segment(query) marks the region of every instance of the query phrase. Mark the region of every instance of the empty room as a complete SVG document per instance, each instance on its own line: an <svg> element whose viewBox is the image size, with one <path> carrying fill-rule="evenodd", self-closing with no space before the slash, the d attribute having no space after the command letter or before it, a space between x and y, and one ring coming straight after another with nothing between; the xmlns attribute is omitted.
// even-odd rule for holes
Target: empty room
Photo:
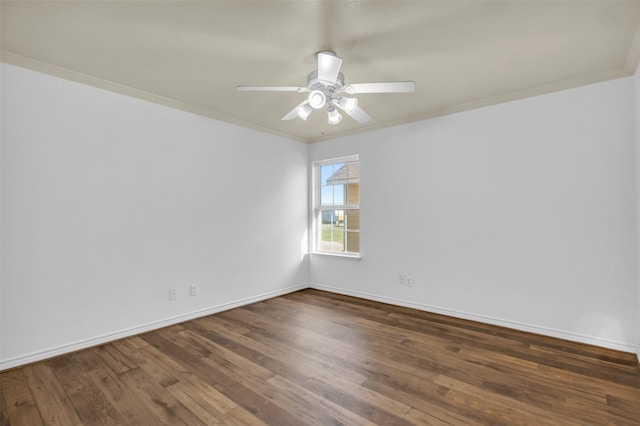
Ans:
<svg viewBox="0 0 640 426"><path fill-rule="evenodd" d="M640 414L640 0L494 1L0 1L0 426L19 425L639 425Z"/></svg>

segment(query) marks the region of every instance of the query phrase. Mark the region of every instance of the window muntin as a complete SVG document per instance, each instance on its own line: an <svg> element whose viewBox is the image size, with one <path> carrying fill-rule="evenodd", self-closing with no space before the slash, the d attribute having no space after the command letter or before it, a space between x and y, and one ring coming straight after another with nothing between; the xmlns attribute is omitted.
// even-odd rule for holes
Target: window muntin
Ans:
<svg viewBox="0 0 640 426"><path fill-rule="evenodd" d="M342 254L359 254L360 248L360 219L359 200L360 192L359 161L358 156L316 163L315 172L316 192L315 209L315 252Z"/></svg>

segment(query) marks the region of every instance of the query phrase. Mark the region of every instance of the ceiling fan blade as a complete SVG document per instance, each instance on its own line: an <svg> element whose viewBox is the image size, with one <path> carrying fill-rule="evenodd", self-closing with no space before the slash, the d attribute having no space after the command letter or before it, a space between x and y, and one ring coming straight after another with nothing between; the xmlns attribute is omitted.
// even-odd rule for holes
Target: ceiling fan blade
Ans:
<svg viewBox="0 0 640 426"><path fill-rule="evenodd" d="M342 59L336 56L331 52L318 52L316 55L317 59L318 71L318 80L324 81L330 83L330 85L334 85L337 79L342 63Z"/></svg>
<svg viewBox="0 0 640 426"><path fill-rule="evenodd" d="M309 89L305 87L281 86L237 86L237 91L268 91L291 92L297 92L299 93L309 91Z"/></svg>
<svg viewBox="0 0 640 426"><path fill-rule="evenodd" d="M350 94L369 93L408 93L415 92L416 86L414 81L407 81L405 82L391 82L369 83L359 83L351 84L345 87L344 91Z"/></svg>
<svg viewBox="0 0 640 426"><path fill-rule="evenodd" d="M292 110L283 117L280 119L285 121L287 120L291 120L299 116L298 111L299 108L305 104L308 103L308 100L305 100L292 109Z"/></svg>
<svg viewBox="0 0 640 426"><path fill-rule="evenodd" d="M367 123L368 122L372 120L372 117L365 111L360 107L358 105L351 114L348 114L357 122L361 124Z"/></svg>

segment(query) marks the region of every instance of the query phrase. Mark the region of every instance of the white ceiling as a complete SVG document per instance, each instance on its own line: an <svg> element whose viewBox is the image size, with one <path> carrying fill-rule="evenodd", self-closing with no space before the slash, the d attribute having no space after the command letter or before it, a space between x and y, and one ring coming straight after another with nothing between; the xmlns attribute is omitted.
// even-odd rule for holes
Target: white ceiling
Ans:
<svg viewBox="0 0 640 426"><path fill-rule="evenodd" d="M340 136L633 74L640 59L640 0L606 1L239 1L79 1L1 1L1 60L226 121L308 142ZM328 126L324 112L315 111L308 120L280 121L281 117L304 99L305 94L268 92L236 92L236 85L306 86L306 75L315 68L315 51L331 50L344 59L342 69L347 83L414 80L418 88L415 94L358 94L359 105L375 118L369 123L360 126L347 116L337 126Z"/></svg>

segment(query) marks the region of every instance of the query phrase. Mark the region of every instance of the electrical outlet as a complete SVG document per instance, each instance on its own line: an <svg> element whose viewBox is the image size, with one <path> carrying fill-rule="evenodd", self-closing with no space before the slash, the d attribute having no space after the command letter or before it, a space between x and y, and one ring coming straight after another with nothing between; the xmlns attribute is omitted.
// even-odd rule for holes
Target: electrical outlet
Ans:
<svg viewBox="0 0 640 426"><path fill-rule="evenodd" d="M170 288L169 293L169 299L170 301L174 301L178 299L178 289L176 288Z"/></svg>
<svg viewBox="0 0 640 426"><path fill-rule="evenodd" d="M412 287L413 285L413 281L412 277L403 274L399 274L398 277L398 284L403 286Z"/></svg>
<svg viewBox="0 0 640 426"><path fill-rule="evenodd" d="M189 290L190 292L190 296L197 296L199 292L199 289L198 284L192 283L194 284L190 284Z"/></svg>

